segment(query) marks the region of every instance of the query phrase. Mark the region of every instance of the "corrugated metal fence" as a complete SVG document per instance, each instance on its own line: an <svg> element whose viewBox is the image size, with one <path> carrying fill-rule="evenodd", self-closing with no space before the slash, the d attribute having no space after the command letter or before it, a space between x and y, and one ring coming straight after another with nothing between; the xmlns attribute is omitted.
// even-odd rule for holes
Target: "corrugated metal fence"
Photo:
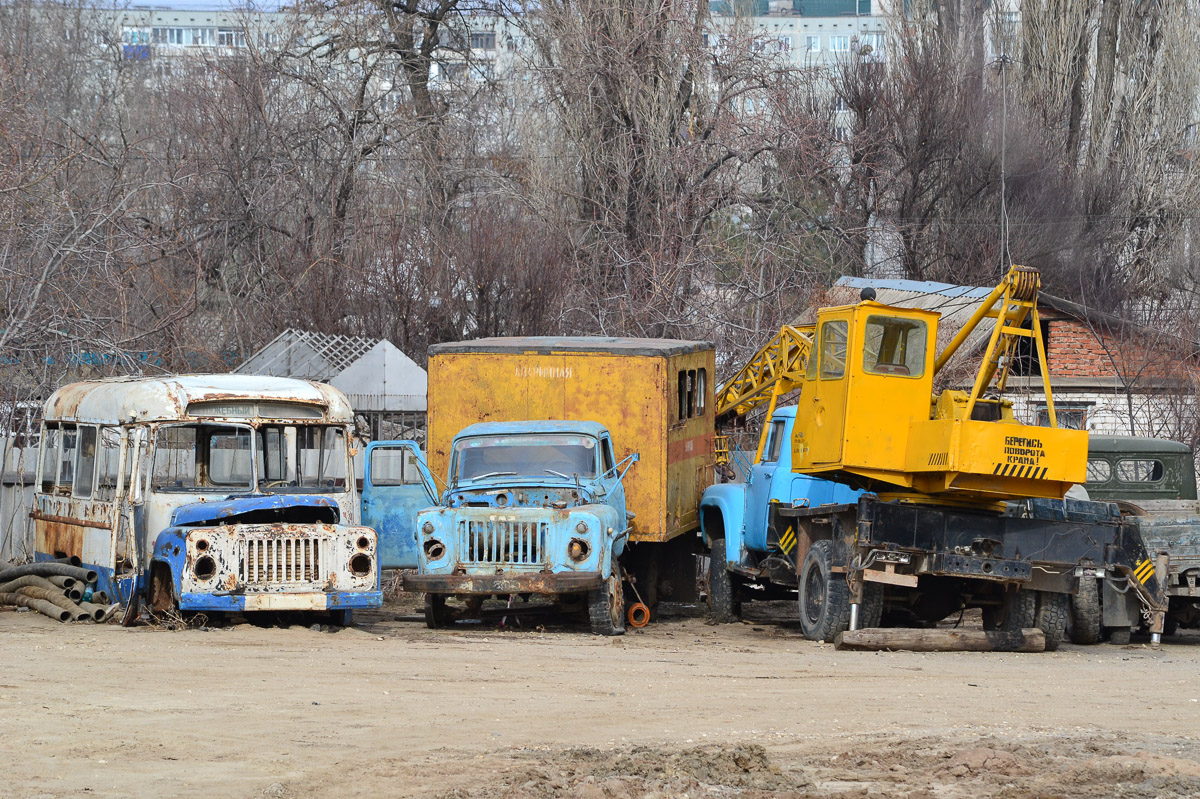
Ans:
<svg viewBox="0 0 1200 799"><path fill-rule="evenodd" d="M37 447L15 448L0 440L3 456L0 471L0 564L12 561L21 562L32 559L34 548L33 527L29 514L35 487Z"/></svg>

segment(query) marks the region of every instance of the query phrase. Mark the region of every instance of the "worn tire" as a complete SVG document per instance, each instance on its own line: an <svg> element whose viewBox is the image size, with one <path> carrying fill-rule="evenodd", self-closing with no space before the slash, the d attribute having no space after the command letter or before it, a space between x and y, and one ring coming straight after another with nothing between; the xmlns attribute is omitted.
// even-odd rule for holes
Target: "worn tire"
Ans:
<svg viewBox="0 0 1200 799"><path fill-rule="evenodd" d="M832 542L826 539L814 542L806 555L801 568L798 605L801 627L806 638L810 640L832 642L837 634L848 629L850 612L849 587L841 575L835 575L832 571Z"/></svg>
<svg viewBox="0 0 1200 799"><path fill-rule="evenodd" d="M1116 627L1112 628L1108 628L1109 634L1109 643L1115 645L1121 646L1128 645L1131 639L1131 629L1127 627Z"/></svg>
<svg viewBox="0 0 1200 799"><path fill-rule="evenodd" d="M728 623L737 621L740 614L740 604L735 597L736 587L731 574L726 566L726 556L725 539L714 539L710 553L708 581L708 606L710 618L717 623Z"/></svg>
<svg viewBox="0 0 1200 799"><path fill-rule="evenodd" d="M1095 644L1099 641L1102 627L1099 581L1089 576L1080 579L1077 593L1069 598L1070 618L1069 636L1073 643L1083 645Z"/></svg>
<svg viewBox="0 0 1200 799"><path fill-rule="evenodd" d="M613 561L611 577L607 578L601 587L588 593L588 613L591 631L596 635L611 636L624 634L626 624L624 594L619 563Z"/></svg>
<svg viewBox="0 0 1200 799"><path fill-rule="evenodd" d="M1037 592L1025 590L1005 591L1000 605L984 607L983 612L983 624L985 630L997 630L1011 632L1035 627L1037 616Z"/></svg>
<svg viewBox="0 0 1200 799"><path fill-rule="evenodd" d="M424 603L424 612L426 624L429 629L437 629L449 626L451 620L446 605L446 596L442 594L426 593Z"/></svg>
<svg viewBox="0 0 1200 799"><path fill-rule="evenodd" d="M1179 624L1177 617L1173 616L1169 611L1164 619L1163 636L1174 636L1178 631Z"/></svg>
<svg viewBox="0 0 1200 799"><path fill-rule="evenodd" d="M882 627L883 609L883 586L877 583L868 582L863 585L863 599L860 606L859 619L859 625L861 629Z"/></svg>
<svg viewBox="0 0 1200 799"><path fill-rule="evenodd" d="M1069 612L1069 595L1062 593L1037 591L1037 605L1036 626L1043 630L1045 638L1045 651L1057 651L1065 634Z"/></svg>

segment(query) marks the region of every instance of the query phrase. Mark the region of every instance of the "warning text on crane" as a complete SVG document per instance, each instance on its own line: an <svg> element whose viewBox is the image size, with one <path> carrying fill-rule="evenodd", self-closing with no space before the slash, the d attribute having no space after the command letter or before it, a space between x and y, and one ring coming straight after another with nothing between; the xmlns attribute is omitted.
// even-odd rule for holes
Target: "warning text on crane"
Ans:
<svg viewBox="0 0 1200 799"><path fill-rule="evenodd" d="M1047 454L1041 439L1022 436L1006 436L1004 443L1004 456L1002 461L996 464L993 475L1023 477L1037 479L1045 476L1049 468L1041 466Z"/></svg>

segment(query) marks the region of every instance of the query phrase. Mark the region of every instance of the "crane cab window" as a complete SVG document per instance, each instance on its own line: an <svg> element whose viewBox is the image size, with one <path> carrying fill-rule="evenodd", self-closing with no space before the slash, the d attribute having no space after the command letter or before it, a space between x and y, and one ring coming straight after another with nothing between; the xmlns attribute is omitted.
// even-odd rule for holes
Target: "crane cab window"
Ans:
<svg viewBox="0 0 1200 799"><path fill-rule="evenodd" d="M838 379L843 377L845 373L848 330L848 323L842 319L822 323L820 331L820 379Z"/></svg>
<svg viewBox="0 0 1200 799"><path fill-rule="evenodd" d="M924 321L917 319L872 315L867 320L864 332L863 368L868 373L896 376L913 377L924 376L927 328Z"/></svg>

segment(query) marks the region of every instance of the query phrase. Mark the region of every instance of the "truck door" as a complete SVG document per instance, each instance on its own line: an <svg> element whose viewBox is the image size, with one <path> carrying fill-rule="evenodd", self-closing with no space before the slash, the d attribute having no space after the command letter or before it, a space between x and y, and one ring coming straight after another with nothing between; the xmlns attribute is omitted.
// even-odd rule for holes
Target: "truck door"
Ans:
<svg viewBox="0 0 1200 799"><path fill-rule="evenodd" d="M817 350L810 358L809 373L805 381L804 393L798 405L796 426L806 439L808 454L804 460L812 464L827 464L840 462L842 455L847 388L849 382L851 349L849 339L850 326L847 318L824 319L819 326Z"/></svg>
<svg viewBox="0 0 1200 799"><path fill-rule="evenodd" d="M417 511L437 504L437 494L433 479L418 445L413 440L373 442L367 446L361 509L362 523L377 531L380 569L417 568L417 533L415 522Z"/></svg>
<svg viewBox="0 0 1200 799"><path fill-rule="evenodd" d="M770 501L772 497L773 475L780 466L781 456L788 457L785 446L789 446L786 440L786 419L776 418L771 421L761 460L752 466L746 492L746 505L744 541L748 550L761 552L767 549L767 527ZM791 471L785 464L785 472Z"/></svg>

